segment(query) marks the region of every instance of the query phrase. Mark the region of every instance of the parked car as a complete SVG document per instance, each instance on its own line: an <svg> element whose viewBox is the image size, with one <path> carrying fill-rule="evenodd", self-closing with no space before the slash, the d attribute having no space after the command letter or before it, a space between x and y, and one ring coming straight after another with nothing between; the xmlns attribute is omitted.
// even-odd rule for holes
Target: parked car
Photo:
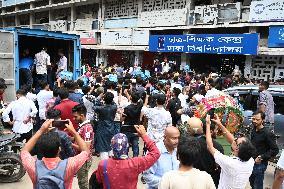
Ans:
<svg viewBox="0 0 284 189"><path fill-rule="evenodd" d="M223 91L226 93L239 99L240 104L243 106L244 120L244 125L247 126L251 125L251 120L253 112L256 111L257 107L257 101L259 94L259 89L257 85L245 85L241 86L238 86L229 88ZM275 120L274 127L274 132L277 137L277 142L279 149L283 149L284 145L284 85L271 85L268 90L273 97L274 103L274 112L275 112L274 116Z"/></svg>

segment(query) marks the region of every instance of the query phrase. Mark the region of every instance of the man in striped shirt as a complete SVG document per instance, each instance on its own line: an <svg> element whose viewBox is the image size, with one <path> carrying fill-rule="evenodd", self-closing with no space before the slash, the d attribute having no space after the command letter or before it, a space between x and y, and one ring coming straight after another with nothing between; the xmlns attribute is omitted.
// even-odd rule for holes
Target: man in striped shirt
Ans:
<svg viewBox="0 0 284 189"><path fill-rule="evenodd" d="M22 162L32 181L34 187L33 188L37 187L41 178L39 178L37 170L37 166L40 160L37 160L37 158L31 156L30 152L31 152L38 140L39 140L39 147L44 157L42 159L40 163L43 163L47 169L51 171L59 170L61 169L57 169L58 165L64 160L59 159L60 145L60 138L56 132L47 132L50 130L53 120L46 120L41 127L35 134L26 144L22 150L21 155ZM65 169L64 179L61 181L64 182L64 189L71 189L74 176L81 167L89 158L89 151L86 143L85 142L76 131L73 126L69 119L69 124L65 125L67 129L74 137L76 142L82 151L77 155L73 157L67 159L67 163ZM57 175L53 176L57 178ZM55 179L61 179L60 177Z"/></svg>

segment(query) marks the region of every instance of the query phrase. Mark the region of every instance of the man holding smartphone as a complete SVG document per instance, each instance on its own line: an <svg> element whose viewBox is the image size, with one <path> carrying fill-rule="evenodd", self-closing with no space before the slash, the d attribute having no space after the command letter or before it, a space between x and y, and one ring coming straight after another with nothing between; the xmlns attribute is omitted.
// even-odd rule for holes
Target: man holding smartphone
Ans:
<svg viewBox="0 0 284 189"><path fill-rule="evenodd" d="M59 159L60 145L60 139L57 133L48 131L53 130L52 125L53 120L46 120L41 127L25 145L22 150L20 155L23 165L27 172L33 184L34 188L62 188L71 189L74 177L77 172L89 157L89 151L87 145L74 128L70 120L66 126L67 130L71 133L81 150L81 153L73 157L63 160ZM36 144L38 140L39 146L43 154L43 159L39 160L31 155L30 153Z"/></svg>

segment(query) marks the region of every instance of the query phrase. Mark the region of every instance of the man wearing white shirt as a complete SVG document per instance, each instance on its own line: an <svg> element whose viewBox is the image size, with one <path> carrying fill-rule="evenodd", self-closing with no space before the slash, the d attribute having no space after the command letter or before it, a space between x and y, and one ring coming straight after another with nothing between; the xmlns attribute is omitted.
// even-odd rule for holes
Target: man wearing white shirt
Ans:
<svg viewBox="0 0 284 189"><path fill-rule="evenodd" d="M181 107L184 108L187 104L187 99L190 97L188 96L190 92L190 87L189 86L185 86L182 91L183 92L179 94L178 98L180 99L181 103Z"/></svg>
<svg viewBox="0 0 284 189"><path fill-rule="evenodd" d="M150 138L155 142L157 143L164 140L164 134L166 127L171 126L172 126L172 119L171 115L169 111L165 110L164 105L166 101L166 96L164 95L158 95L156 101L156 107L152 108L147 108L149 95L146 95L146 99L145 100L144 105L141 111L142 115L145 115L148 119L148 124L147 133Z"/></svg>
<svg viewBox="0 0 284 189"><path fill-rule="evenodd" d="M57 62L58 66L58 67L56 75L57 75L62 71L67 71L67 59L64 55L63 51L62 49L58 51L58 55L60 56L60 59L58 63Z"/></svg>
<svg viewBox="0 0 284 189"><path fill-rule="evenodd" d="M207 85L209 85L209 89L206 94L205 97L206 98L207 98L220 95L222 92L218 90L214 87L216 87L216 83L211 77L208 81Z"/></svg>
<svg viewBox="0 0 284 189"><path fill-rule="evenodd" d="M47 81L47 68L51 66L50 57L47 53L47 48L45 47L43 47L41 51L35 55L34 63L36 71L37 76L36 77L35 83L36 85L36 89L40 88L39 87L38 83L41 81Z"/></svg>
<svg viewBox="0 0 284 189"><path fill-rule="evenodd" d="M169 72L170 68L170 65L167 58L164 58L164 62L160 63L162 64L162 73L166 73Z"/></svg>
<svg viewBox="0 0 284 189"><path fill-rule="evenodd" d="M21 141L25 139L28 140L32 137L32 133L33 125L32 120L36 115L38 111L33 101L27 99L26 96L26 91L22 89L19 89L16 93L17 100L13 101L8 106L4 111L2 115L3 117L3 121L8 123L13 126L12 130L16 133L21 134L21 137L17 141ZM9 115L10 112L12 112L13 118L11 122Z"/></svg>
<svg viewBox="0 0 284 189"><path fill-rule="evenodd" d="M216 163L221 167L221 171L218 189L245 189L248 182L249 182L249 178L252 173L254 165L254 159L252 158L256 150L250 141L250 140L244 137L237 138L235 139L233 135L223 126L218 116L214 119L210 120L209 114L206 118L206 139L207 147L209 151L214 157ZM210 132L211 120L221 129L223 134L231 145L232 152L233 156L232 157L221 154L218 150L214 148L212 140L211 131Z"/></svg>
<svg viewBox="0 0 284 189"><path fill-rule="evenodd" d="M171 91L175 88L181 89L180 90L181 92L183 88L181 84L178 83L178 77L177 76L173 78L174 83L171 83Z"/></svg>
<svg viewBox="0 0 284 189"><path fill-rule="evenodd" d="M49 85L46 81L42 81L40 84L41 89L39 93L37 94L37 98L39 109L39 115L41 123L40 126L46 119L46 106L48 101L53 98L53 92L49 90Z"/></svg>

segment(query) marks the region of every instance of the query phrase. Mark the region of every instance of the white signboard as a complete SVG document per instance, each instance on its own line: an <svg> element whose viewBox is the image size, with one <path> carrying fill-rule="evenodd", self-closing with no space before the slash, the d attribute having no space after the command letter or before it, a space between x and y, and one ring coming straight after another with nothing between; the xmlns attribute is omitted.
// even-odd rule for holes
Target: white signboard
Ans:
<svg viewBox="0 0 284 189"><path fill-rule="evenodd" d="M50 30L53 31L67 31L67 21L65 20L59 20L57 21L50 21Z"/></svg>
<svg viewBox="0 0 284 189"><path fill-rule="evenodd" d="M249 20L250 22L259 21L279 21L284 20L284 0L264 0L262 1L253 1L251 2L250 11L250 15Z"/></svg>
<svg viewBox="0 0 284 189"><path fill-rule="evenodd" d="M188 9L184 8L186 9L178 9L168 10L156 11L146 12L142 12L139 14L138 23L138 27L146 27L165 26L174 26L187 25Z"/></svg>
<svg viewBox="0 0 284 189"><path fill-rule="evenodd" d="M102 31L101 34L101 44L104 45L126 45L124 46L131 45L148 45L149 39L149 31L139 30L126 30L122 31Z"/></svg>

